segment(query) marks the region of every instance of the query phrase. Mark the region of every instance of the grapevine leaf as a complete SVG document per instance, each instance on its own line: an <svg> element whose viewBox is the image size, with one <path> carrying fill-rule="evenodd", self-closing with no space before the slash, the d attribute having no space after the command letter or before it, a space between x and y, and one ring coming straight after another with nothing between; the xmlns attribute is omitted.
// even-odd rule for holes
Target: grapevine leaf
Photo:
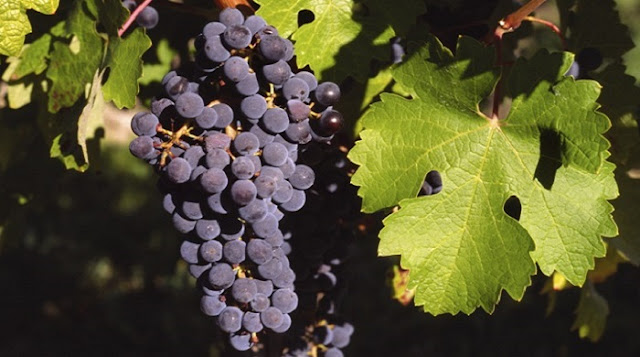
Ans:
<svg viewBox="0 0 640 357"><path fill-rule="evenodd" d="M606 324L606 320L609 313L609 308L606 299L597 292L591 283L587 283L581 290L581 294L576 314L576 319L571 329L578 330L580 338L587 338L593 342L597 342L603 334Z"/></svg>
<svg viewBox="0 0 640 357"><path fill-rule="evenodd" d="M610 125L606 116L595 111L600 88L595 81L578 81L562 77L573 59L570 54L540 52L529 61L521 60L514 65L507 82L510 95L514 98L509 115L503 120L487 118L479 109L479 102L491 92L498 78L494 67L493 50L463 36L459 42L455 57L433 37L393 73L394 77L413 97L408 99L392 94L383 94L363 117L364 131L349 156L359 167L352 179L363 199L363 210L369 212L399 204L400 209L385 219L379 249L379 255L401 255L402 267L411 271L410 288L416 287L415 303L431 313L471 313L477 306L491 312L503 288L515 299L521 298L537 262L544 274L551 275L556 270L577 286L582 284L596 257L604 256L605 248L601 236L615 236L617 229L610 215L612 209L607 200L617 196L612 164L606 162L608 143L602 135ZM415 198L426 174L429 170L439 170L444 184L442 193ZM509 196L515 196L521 201L522 211L519 222L508 216L503 207Z"/></svg>
<svg viewBox="0 0 640 357"><path fill-rule="evenodd" d="M9 107L12 109L17 109L22 107L30 103L32 95L34 84L33 82L28 82L20 81L9 84L7 91L7 99L9 103Z"/></svg>
<svg viewBox="0 0 640 357"><path fill-rule="evenodd" d="M17 55L20 51L23 45L26 34L30 33L32 29L28 18L26 14L26 10L31 9L46 14L53 14L56 10L60 0L0 0L0 54L9 55Z"/></svg>
<svg viewBox="0 0 640 357"><path fill-rule="evenodd" d="M571 34L570 37L571 47L577 52L584 48L590 47L599 49L604 57L619 57L626 52L633 48L634 44L629 34L627 26L621 23L618 12L615 10L616 4L614 0L601 0L597 1L585 0L577 0L574 5L572 1L561 1L561 8L566 8L567 6L575 6L571 12L561 11L561 14L567 15L568 19L563 19L563 23L567 24Z"/></svg>
<svg viewBox="0 0 640 357"><path fill-rule="evenodd" d="M53 82L49 92L48 110L53 113L58 112L62 107L71 107L84 92L86 84L92 82L95 71L101 63L103 55L103 41L96 31L95 20L89 12L83 5L85 1L78 1L76 5L72 10L66 25L67 33L74 36L70 44L62 42L55 42L50 57L50 64L46 76Z"/></svg>
<svg viewBox="0 0 640 357"><path fill-rule="evenodd" d="M47 60L52 37L48 34L44 34L32 43L24 46L22 51L19 57L20 61L17 67L10 77L10 80L18 80L30 74L35 74L37 75L45 71L47 67Z"/></svg>
<svg viewBox="0 0 640 357"><path fill-rule="evenodd" d="M89 163L89 156L87 148L87 139L93 136L96 128L102 125L103 121L103 115L105 104L101 84L104 73L104 71L100 72L96 71L95 75L87 96L87 103L82 112L78 120L78 129L77 136L78 144L82 150L84 162Z"/></svg>
<svg viewBox="0 0 640 357"><path fill-rule="evenodd" d="M393 36L403 34L415 20L416 16L422 14L425 10L423 2L414 0L399 2L390 7L386 1L370 0L359 2L351 0L259 0L260 8L257 13L277 28L282 36L287 37L293 34L292 39L295 43L298 67L309 65L323 80L339 81L350 75L363 82L367 77L369 70L368 64L373 57L383 61L389 61L389 41ZM308 10L314 13L314 21L297 28L298 11Z"/></svg>
<svg viewBox="0 0 640 357"><path fill-rule="evenodd" d="M106 101L113 101L118 108L126 107L131 109L135 104L135 97L138 92L138 80L142 74L142 64L141 55L151 47L151 41L142 28L136 28L126 39L114 38L110 41L106 62L106 66L111 68L108 79L103 87L104 97Z"/></svg>
<svg viewBox="0 0 640 357"><path fill-rule="evenodd" d="M615 162L625 164L629 158L629 154L632 149L640 143L640 136L638 130L638 120L640 120L640 112L638 112L638 98L640 98L640 88L635 83L635 78L626 74L624 65L617 63L613 63L608 66L602 71L593 73L592 77L596 80L603 86L601 95L597 101L603 106L600 110L606 114L612 120L612 129L606 134L612 143L612 157Z"/></svg>
<svg viewBox="0 0 640 357"><path fill-rule="evenodd" d="M103 25L106 33L110 36L117 36L120 26L126 21L129 14L126 8L122 4L122 0L93 0L94 4L90 4L96 7L93 13L97 13L99 22Z"/></svg>

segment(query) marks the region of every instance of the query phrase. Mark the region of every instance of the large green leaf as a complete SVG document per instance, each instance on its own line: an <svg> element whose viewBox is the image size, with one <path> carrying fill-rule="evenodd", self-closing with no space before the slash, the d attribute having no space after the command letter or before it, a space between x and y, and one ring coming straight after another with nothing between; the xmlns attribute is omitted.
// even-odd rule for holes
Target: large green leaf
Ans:
<svg viewBox="0 0 640 357"><path fill-rule="evenodd" d="M491 93L498 79L494 64L493 50L467 38L461 38L455 57L434 38L419 46L419 51L394 72L395 79L412 94L412 100L386 93L364 116L362 138L351 151L350 158L361 166L352 179L363 199L363 210L370 212L399 204L402 208L385 219L379 249L379 255L402 255L402 267L411 270L410 288L416 287L415 303L431 313L471 313L477 306L491 312L503 289L516 299L521 297L535 270L534 261L547 276L557 270L573 284L582 285L588 270L594 266L594 258L606 254L601 236L616 236L617 229L610 215L613 207L606 201L617 196L612 164L606 162L608 143L601 134L611 126L606 116L596 111L600 87L595 81L578 81L562 77L573 59L570 54L541 52L529 61L520 60L514 66L507 81L509 94L514 98L509 116L502 120L485 116L479 109L479 102ZM429 170L439 170L444 183L443 192L432 196L416 197L426 174ZM523 206L519 222L507 215L502 207L510 196L517 196Z"/></svg>
<svg viewBox="0 0 640 357"><path fill-rule="evenodd" d="M348 76L353 76L360 81L365 81L369 72L369 63L373 57L383 61L389 61L390 55L389 40L394 36L404 34L415 21L416 17L426 11L423 2L415 0L397 2L390 6L388 2L381 0L368 0L362 1L340 0L259 0L260 8L257 13L265 18L269 24L274 25L282 36L287 37L293 33L298 65L301 68L308 65L324 80L341 80ZM298 13L303 10L308 10L314 13L314 21L298 28Z"/></svg>
<svg viewBox="0 0 640 357"><path fill-rule="evenodd" d="M32 28L26 13L29 8L45 14L53 14L56 10L60 0L0 0L0 54L9 55L17 55L24 44L25 35L31 32Z"/></svg>
<svg viewBox="0 0 640 357"><path fill-rule="evenodd" d="M151 41L142 28L137 28L129 35L124 40L119 38L113 38L110 43L105 65L111 69L108 80L103 87L104 97L106 101L113 101L118 108L126 107L131 108L135 106L135 98L139 90L138 81L142 74L142 62L141 57L151 46Z"/></svg>
<svg viewBox="0 0 640 357"><path fill-rule="evenodd" d="M96 30L96 21L92 14L83 6L84 1L78 1L69 16L66 26L66 32L72 37L70 45L64 42L55 42L50 57L50 63L46 75L53 82L49 94L48 110L54 113L65 107L71 107L84 92L86 85L92 81L95 72L99 67L103 58L104 50L104 42Z"/></svg>

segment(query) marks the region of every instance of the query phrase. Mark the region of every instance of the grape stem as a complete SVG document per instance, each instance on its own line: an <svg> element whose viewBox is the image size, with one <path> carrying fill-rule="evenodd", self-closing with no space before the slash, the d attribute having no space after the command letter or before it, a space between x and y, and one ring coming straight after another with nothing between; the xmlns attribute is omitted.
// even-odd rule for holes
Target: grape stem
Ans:
<svg viewBox="0 0 640 357"><path fill-rule="evenodd" d="M121 37L135 20L140 13L150 4L152 0L146 0L143 2L132 12L127 20L119 30L118 32L118 36Z"/></svg>
<svg viewBox="0 0 640 357"><path fill-rule="evenodd" d="M568 49L568 46L564 37L562 33L558 27L553 23L549 21L537 18L533 16L528 16L523 19L527 21L539 23L547 27L553 31L560 39L562 43L564 51Z"/></svg>
<svg viewBox="0 0 640 357"><path fill-rule="evenodd" d="M503 68L502 57L502 38L505 33L512 32L519 27L524 20L532 21L530 14L543 4L547 0L530 0L519 8L499 21L498 25L494 31L490 42L494 42L496 46L496 56L497 64L500 68L500 78L499 78L495 88L493 97L492 118L497 119L499 115L499 109L501 93ZM539 21L533 21L542 23L543 19Z"/></svg>

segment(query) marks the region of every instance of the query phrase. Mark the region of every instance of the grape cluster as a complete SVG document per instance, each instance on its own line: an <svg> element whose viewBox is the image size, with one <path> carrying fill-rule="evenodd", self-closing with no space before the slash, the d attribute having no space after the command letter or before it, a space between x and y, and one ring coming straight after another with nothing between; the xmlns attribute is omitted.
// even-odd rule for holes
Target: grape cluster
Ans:
<svg viewBox="0 0 640 357"><path fill-rule="evenodd" d="M171 71L162 79L165 95L152 101L151 112L136 113L131 122L132 131L139 136L130 143L131 154L154 166L160 175L159 188L164 194L163 207L172 217L174 227L186 236L179 250L202 291L201 308L204 314L215 317L220 330L229 333L231 347L240 351L249 350L263 331L286 332L292 324L290 314L298 307L298 296L294 290L295 273L287 256L291 248L278 224L286 213L298 211L305 205L308 189L315 183L315 171L309 166L298 162L299 146L312 142L328 142L343 125L343 117L332 107L340 99L340 88L333 82L318 83L311 71L294 72L288 63L293 57L293 43L279 36L276 29L257 16L244 17L237 9L224 9L218 21L208 23L195 41L196 50L195 63L178 71Z"/></svg>
<svg viewBox="0 0 640 357"><path fill-rule="evenodd" d="M136 21L138 25L147 29L152 29L158 24L159 20L159 15L156 9L150 6L146 6L138 15L136 18ZM122 4L130 13L134 11L138 6L135 0L123 0Z"/></svg>

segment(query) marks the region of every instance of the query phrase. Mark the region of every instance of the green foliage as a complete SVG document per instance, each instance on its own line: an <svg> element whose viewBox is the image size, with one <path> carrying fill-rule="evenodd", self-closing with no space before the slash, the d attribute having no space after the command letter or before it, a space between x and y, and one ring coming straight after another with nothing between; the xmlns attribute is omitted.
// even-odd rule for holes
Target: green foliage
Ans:
<svg viewBox="0 0 640 357"><path fill-rule="evenodd" d="M416 287L416 303L432 313L471 313L478 305L491 312L503 288L515 299L520 299L536 262L547 276L557 270L573 284L582 285L595 257L604 256L605 248L600 236L616 236L617 229L610 215L613 207L606 201L617 196L612 164L606 162L608 143L601 135L610 125L606 117L595 111L600 88L596 82L561 79L571 63L571 56L541 52L529 61L518 61L510 73L508 90L513 99L510 114L503 120L488 118L478 108L479 102L491 92L497 79L493 66L492 48L485 48L473 40L461 38L455 57L435 39L420 45L417 53L394 72L395 79L412 94L412 100L391 94L383 94L381 103L375 103L363 118L362 140L351 150L350 157L360 167L351 181L360 187L364 210L369 212L399 204L400 210L386 218L380 236L379 255L402 255L402 267L411 270L410 288ZM439 195L415 198L426 173L436 169L442 174L444 189ZM504 213L504 202L514 194L522 204L522 215L519 223Z"/></svg>
<svg viewBox="0 0 640 357"><path fill-rule="evenodd" d="M389 61L389 41L392 37L404 35L414 22L415 17L425 11L424 4L416 0L396 2L392 7L386 1L376 0L359 1L347 0L332 1L328 0L258 0L261 7L256 14L265 18L268 23L275 26L283 37L291 35L295 44L298 67L309 65L323 80L340 81L350 75L360 81L365 81L369 72L368 63L374 58L384 62ZM298 13L303 10L311 11L314 15L314 21L297 28Z"/></svg>
<svg viewBox="0 0 640 357"><path fill-rule="evenodd" d="M587 338L594 342L598 341L601 337L604 331L606 324L606 319L609 314L609 307L607 301L599 294L591 283L588 283L582 288L578 307L576 311L576 318L571 328L573 330L578 330L580 338Z"/></svg>
<svg viewBox="0 0 640 357"><path fill-rule="evenodd" d="M20 51L24 43L25 36L32 31L31 24L25 12L30 9L46 14L53 14L58 7L59 0L0 0L0 55L17 55Z"/></svg>

